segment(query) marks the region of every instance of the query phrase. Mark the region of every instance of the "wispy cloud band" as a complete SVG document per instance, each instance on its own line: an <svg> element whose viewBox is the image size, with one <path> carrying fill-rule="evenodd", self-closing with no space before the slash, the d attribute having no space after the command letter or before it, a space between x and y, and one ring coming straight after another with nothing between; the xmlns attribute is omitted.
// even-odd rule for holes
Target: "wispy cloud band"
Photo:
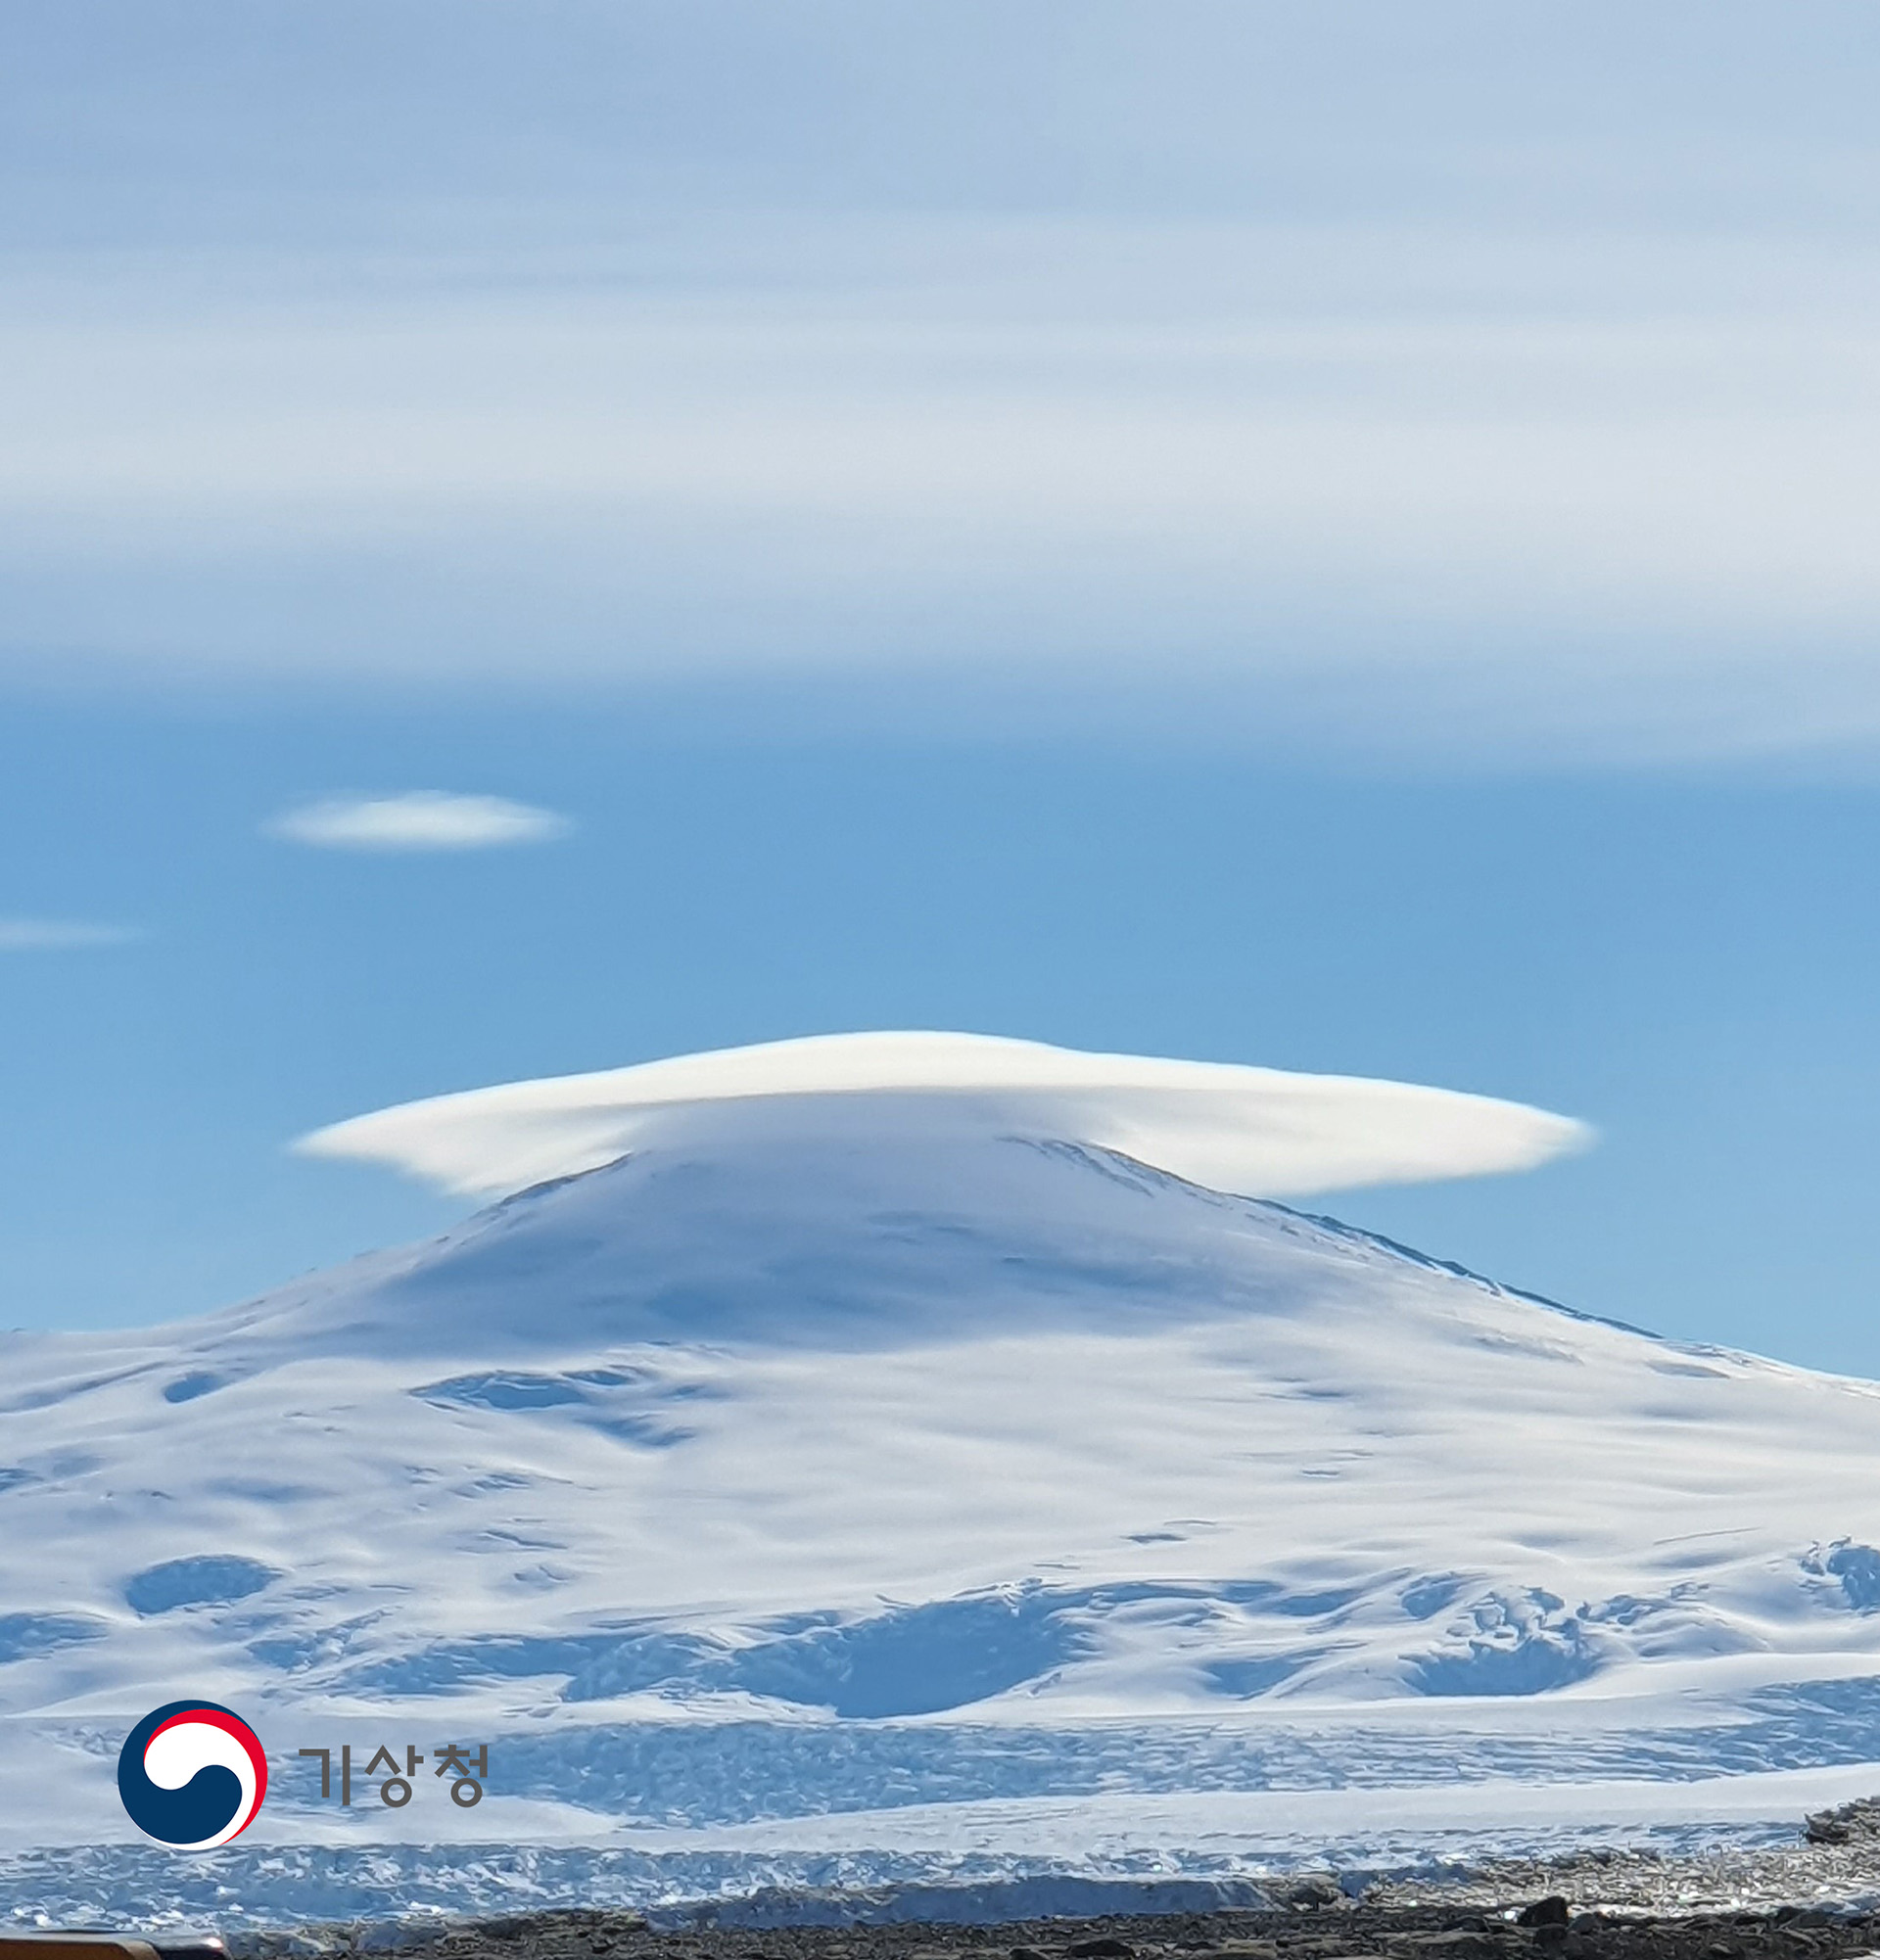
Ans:
<svg viewBox="0 0 1880 1960"><path fill-rule="evenodd" d="M549 4L563 31L498 9L458 55L451 0L409 0L402 44L359 73L340 12L296 13L299 58L255 70L212 0L175 0L203 27L174 70L43 8L0 70L10 275L0 313L0 677L89 674L501 690L682 685L724 703L755 676L843 693L935 676L950 714L1005 715L1010 676L1051 716L1068 699L1154 697L1181 725L1215 730L1224 696L1248 726L1404 755L1560 757L1563 716L1584 755L1643 759L1880 743L1880 575L1867 517L1880 490L1872 68L1850 10L1677 9L1690 31L1647 38L1612 0L1565 17L1444 0L1411 18L1386 6L1081 10L1074 61L1049 10L824 8L738 16ZM77 170L47 101L82 70L104 141ZM683 115L617 115L643 88Z"/></svg>
<svg viewBox="0 0 1880 1960"><path fill-rule="evenodd" d="M142 936L136 929L106 923L56 918L0 916L0 954L71 951L111 947L125 944Z"/></svg>

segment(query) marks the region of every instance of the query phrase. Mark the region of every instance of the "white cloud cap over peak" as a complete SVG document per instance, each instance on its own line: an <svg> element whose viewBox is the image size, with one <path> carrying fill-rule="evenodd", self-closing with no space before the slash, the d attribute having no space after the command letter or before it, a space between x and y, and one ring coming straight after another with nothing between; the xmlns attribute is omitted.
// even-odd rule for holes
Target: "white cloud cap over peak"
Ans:
<svg viewBox="0 0 1880 1960"><path fill-rule="evenodd" d="M127 944L141 936L135 929L97 922L52 918L0 916L0 954L84 950Z"/></svg>
<svg viewBox="0 0 1880 1960"><path fill-rule="evenodd" d="M475 850L545 842L563 836L571 826L566 818L550 811L497 796L458 794L439 791L412 791L391 796L331 798L286 812L268 826L272 834L294 842L322 848L392 852L424 852Z"/></svg>
<svg viewBox="0 0 1880 1960"><path fill-rule="evenodd" d="M1589 1145L1593 1133L1581 1122L1518 1103L1405 1083L1119 1054L1090 1053L1018 1040L944 1032L878 1032L822 1036L682 1056L607 1071L501 1085L400 1105L315 1131L296 1146L306 1154L383 1163L456 1192L490 1197L588 1170L695 1127L704 1110L733 1122L789 1098L808 1120L812 1101L823 1117L872 1097L885 1121L940 1125L959 1118L996 1131L1107 1147L1199 1185L1252 1196L1295 1196L1342 1189L1525 1170Z"/></svg>

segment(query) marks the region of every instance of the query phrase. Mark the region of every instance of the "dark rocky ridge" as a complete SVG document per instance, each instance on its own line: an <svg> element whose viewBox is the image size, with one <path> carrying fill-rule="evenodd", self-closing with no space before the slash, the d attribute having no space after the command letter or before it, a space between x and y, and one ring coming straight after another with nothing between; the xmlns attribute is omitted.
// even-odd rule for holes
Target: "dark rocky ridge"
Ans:
<svg viewBox="0 0 1880 1960"><path fill-rule="evenodd" d="M1848 1844L1856 1841L1880 1839L1880 1798L1862 1798L1809 1815L1806 1821L1805 1834L1809 1843L1830 1845Z"/></svg>

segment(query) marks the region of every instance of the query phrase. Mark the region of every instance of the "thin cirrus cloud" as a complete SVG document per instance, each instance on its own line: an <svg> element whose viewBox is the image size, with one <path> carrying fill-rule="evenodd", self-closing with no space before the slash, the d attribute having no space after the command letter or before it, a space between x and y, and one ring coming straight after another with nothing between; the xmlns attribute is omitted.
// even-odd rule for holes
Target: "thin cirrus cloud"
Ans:
<svg viewBox="0 0 1880 1960"><path fill-rule="evenodd" d="M99 949L126 944L142 936L134 929L102 922L40 917L0 916L0 953L46 953Z"/></svg>
<svg viewBox="0 0 1880 1960"><path fill-rule="evenodd" d="M1383 4L1080 9L1074 52L1050 8L605 9L487 10L467 42L450 0L409 0L360 69L346 9L302 9L237 35L217 0L175 0L187 60L87 33L87 14L40 8L0 73L0 117L22 133L0 162L0 233L18 270L0 306L1 682L72 665L219 687L228 676L363 686L677 687L724 714L754 677L798 714L1061 723L1067 706L1412 757L1642 760L1880 745L1880 582L1866 515L1880 490L1872 71L1863 10L1831 0L1801 17L1673 0L1649 34L1614 0L1561 14L1440 0L1412 17ZM76 167L65 123L41 113L82 71L96 139Z"/></svg>
<svg viewBox="0 0 1880 1960"><path fill-rule="evenodd" d="M371 852L421 853L473 851L547 842L566 834L569 820L554 812L498 796L414 791L395 795L329 798L287 811L266 827L274 836L315 848Z"/></svg>

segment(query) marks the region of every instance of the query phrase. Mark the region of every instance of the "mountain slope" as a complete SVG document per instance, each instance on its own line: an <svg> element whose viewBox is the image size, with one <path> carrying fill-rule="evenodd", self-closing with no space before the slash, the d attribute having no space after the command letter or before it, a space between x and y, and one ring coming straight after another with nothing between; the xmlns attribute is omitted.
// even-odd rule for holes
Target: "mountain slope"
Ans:
<svg viewBox="0 0 1880 1960"><path fill-rule="evenodd" d="M305 1744L475 1731L496 1739L485 1833L566 1842L621 1826L736 1830L847 1811L877 1841L896 1808L1134 1789L1182 1795L1496 1775L1558 1781L1785 1769L1871 1748L1880 1558L1880 1390L1581 1318L1275 1203L1222 1195L1074 1137L1026 1134L900 1096L694 1106L622 1160L509 1198L428 1245L374 1257L236 1310L135 1335L5 1337L0 1418L0 1701L20 1766L107 1762L130 1720L184 1692L241 1707L281 1764L264 1822L278 1836L335 1829L293 1752ZM460 1838L471 1825L433 1804L369 1815L381 1834ZM127 1836L110 1804L73 1800L57 1830ZM16 1842L55 1824L6 1804Z"/></svg>

